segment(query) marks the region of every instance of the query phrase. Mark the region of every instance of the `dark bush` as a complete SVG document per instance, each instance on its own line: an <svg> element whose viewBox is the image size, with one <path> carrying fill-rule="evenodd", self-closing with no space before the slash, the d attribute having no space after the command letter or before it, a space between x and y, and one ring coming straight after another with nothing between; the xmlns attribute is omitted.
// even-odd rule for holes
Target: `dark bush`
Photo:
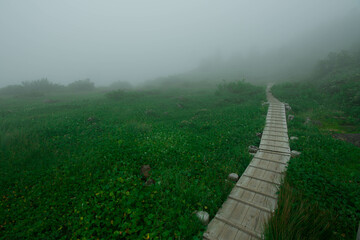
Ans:
<svg viewBox="0 0 360 240"><path fill-rule="evenodd" d="M44 78L43 79L32 81L25 81L20 85L10 85L0 89L0 93L4 95L29 96L38 96L51 92L57 92L62 91L66 88L64 86L56 84L51 82L48 79Z"/></svg>
<svg viewBox="0 0 360 240"><path fill-rule="evenodd" d="M112 89L116 90L117 89L125 89L125 90L133 88L132 87L132 86L129 82L125 81L116 81L118 82L114 82L108 86Z"/></svg>
<svg viewBox="0 0 360 240"><path fill-rule="evenodd" d="M74 82L69 84L67 87L69 90L76 91L91 91L95 89L95 87L94 83L89 80L91 79L85 79L83 80L78 80Z"/></svg>

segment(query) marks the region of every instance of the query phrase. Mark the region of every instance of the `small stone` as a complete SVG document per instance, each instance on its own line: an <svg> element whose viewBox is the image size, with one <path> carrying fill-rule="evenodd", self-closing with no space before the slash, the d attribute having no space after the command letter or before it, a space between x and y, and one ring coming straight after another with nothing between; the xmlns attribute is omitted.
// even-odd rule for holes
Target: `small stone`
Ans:
<svg viewBox="0 0 360 240"><path fill-rule="evenodd" d="M250 153L255 153L260 149L257 147L252 145L248 147L249 154Z"/></svg>
<svg viewBox="0 0 360 240"><path fill-rule="evenodd" d="M203 225L207 225L209 222L209 214L207 212L203 211L199 211L195 213L197 214L196 215L199 220L200 220Z"/></svg>
<svg viewBox="0 0 360 240"><path fill-rule="evenodd" d="M262 133L258 132L257 134L256 132L256 136L260 138L262 137Z"/></svg>
<svg viewBox="0 0 360 240"><path fill-rule="evenodd" d="M181 103L177 103L177 106L180 108L184 108L184 107Z"/></svg>
<svg viewBox="0 0 360 240"><path fill-rule="evenodd" d="M292 150L291 153L291 157L294 157L292 158L297 157L302 153L294 150Z"/></svg>
<svg viewBox="0 0 360 240"><path fill-rule="evenodd" d="M90 117L86 120L90 123L95 123L97 120L97 118L95 117Z"/></svg>
<svg viewBox="0 0 360 240"><path fill-rule="evenodd" d="M288 115L288 120L292 121L294 119L294 115Z"/></svg>
<svg viewBox="0 0 360 240"><path fill-rule="evenodd" d="M294 136L292 136L291 135L290 140L298 140L298 137Z"/></svg>
<svg viewBox="0 0 360 240"><path fill-rule="evenodd" d="M228 180L236 182L236 180L237 182L239 178L238 174L234 173L230 173L228 176Z"/></svg>
<svg viewBox="0 0 360 240"><path fill-rule="evenodd" d="M149 109L145 111L145 114L149 116L155 116L156 114L154 110L150 109Z"/></svg>
<svg viewBox="0 0 360 240"><path fill-rule="evenodd" d="M286 111L291 111L291 109L290 105L286 104L285 103L285 107Z"/></svg>
<svg viewBox="0 0 360 240"><path fill-rule="evenodd" d="M184 120L180 123L180 127L185 127L193 125L192 124L190 121Z"/></svg>
<svg viewBox="0 0 360 240"><path fill-rule="evenodd" d="M262 102L262 106L267 105L270 103L268 102Z"/></svg>

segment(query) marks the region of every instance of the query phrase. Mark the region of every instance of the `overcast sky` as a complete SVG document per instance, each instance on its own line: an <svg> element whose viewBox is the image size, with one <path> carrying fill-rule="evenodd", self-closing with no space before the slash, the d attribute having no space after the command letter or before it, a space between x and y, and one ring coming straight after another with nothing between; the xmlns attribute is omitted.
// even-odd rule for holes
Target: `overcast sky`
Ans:
<svg viewBox="0 0 360 240"><path fill-rule="evenodd" d="M0 0L0 86L46 77L51 81L66 84L75 80L89 78L101 86L119 80L138 82L160 76L183 72L195 68L201 60L216 53L226 57L236 54L249 54L255 51L260 52L278 48L309 32L327 23L346 16L351 12L359 10L360 0L229 0L225 1L209 0L57 0Z"/></svg>

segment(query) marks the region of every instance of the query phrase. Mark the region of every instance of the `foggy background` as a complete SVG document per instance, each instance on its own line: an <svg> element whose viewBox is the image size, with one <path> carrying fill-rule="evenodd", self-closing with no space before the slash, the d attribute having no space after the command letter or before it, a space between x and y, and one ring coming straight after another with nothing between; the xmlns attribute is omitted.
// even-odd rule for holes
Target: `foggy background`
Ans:
<svg viewBox="0 0 360 240"><path fill-rule="evenodd" d="M271 80L277 78L288 78L305 72L318 60L326 56L328 52L357 47L360 42L360 0L313 0L291 1L287 0L261 1L248 0L210 1L177 1L159 0L147 1L133 0L129 1L109 0L67 0L59 1L37 0L0 0L0 87L25 81L47 78L53 82L65 84L81 79L90 78L97 86L106 85L116 81L128 81L134 84L158 77L193 71L207 71L212 74L217 68L219 77L224 72L233 72L233 77L241 76L251 80Z"/></svg>

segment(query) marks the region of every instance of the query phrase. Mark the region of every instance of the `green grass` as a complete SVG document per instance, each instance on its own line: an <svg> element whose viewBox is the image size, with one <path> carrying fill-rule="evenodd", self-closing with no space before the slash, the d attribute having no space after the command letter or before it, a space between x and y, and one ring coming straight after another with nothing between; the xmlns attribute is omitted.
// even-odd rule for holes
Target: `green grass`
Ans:
<svg viewBox="0 0 360 240"><path fill-rule="evenodd" d="M324 210L320 210L319 206L306 200L302 200L303 196L298 192L297 192L290 186L288 182L282 184L278 198L278 203L277 208L274 213L272 213L270 220L267 224L267 227L264 233L266 240L286 240L290 239L295 240L300 240L305 239L312 240L325 239L327 240L334 239L333 228L333 224L335 223L335 219L330 212Z"/></svg>
<svg viewBox="0 0 360 240"><path fill-rule="evenodd" d="M226 181L227 175L232 172L243 173L251 158L247 151L248 145L257 145L259 141L255 134L263 129L266 109L260 105L264 98L264 89L239 82L232 87L239 89L243 88L247 91L238 90L234 92L222 87L215 94L215 90L197 91L144 91L122 94L118 97L96 92L86 96L53 95L34 99L2 98L0 102L0 185L1 189L0 212L0 239L76 239L81 238L150 239L200 239L205 228L194 216L193 211L204 210L214 216L234 185ZM149 187L144 187L139 168L146 163L152 167L151 176L157 184ZM43 103L44 97L60 100L53 104Z"/></svg>
<svg viewBox="0 0 360 240"><path fill-rule="evenodd" d="M299 140L291 141L290 146L292 150L302 151L300 157L291 159L288 167L286 179L291 188L290 194L294 193L295 196L291 197L293 204L300 206L305 201L307 205L313 205L309 209L315 208L327 215L327 219L336 219L331 227L334 239L355 239L356 233L360 219L360 169L360 149L350 143L334 139L331 135L332 131L357 132L359 128L358 120L353 118L351 109L347 110L339 109L342 105L327 102L331 97L325 92L307 83L294 83L277 85L273 87L274 96L281 100L289 103L295 116L294 120L288 123L289 136L298 136ZM291 215L292 220L299 218L307 214L311 217L312 212L299 211ZM312 226L322 228L321 226L315 226L312 221L301 221L304 230ZM286 212L278 211L276 217L280 218ZM306 119L309 115L313 122L305 124ZM340 121L336 117L340 115L346 118ZM291 225L284 224L282 228L292 228Z"/></svg>

